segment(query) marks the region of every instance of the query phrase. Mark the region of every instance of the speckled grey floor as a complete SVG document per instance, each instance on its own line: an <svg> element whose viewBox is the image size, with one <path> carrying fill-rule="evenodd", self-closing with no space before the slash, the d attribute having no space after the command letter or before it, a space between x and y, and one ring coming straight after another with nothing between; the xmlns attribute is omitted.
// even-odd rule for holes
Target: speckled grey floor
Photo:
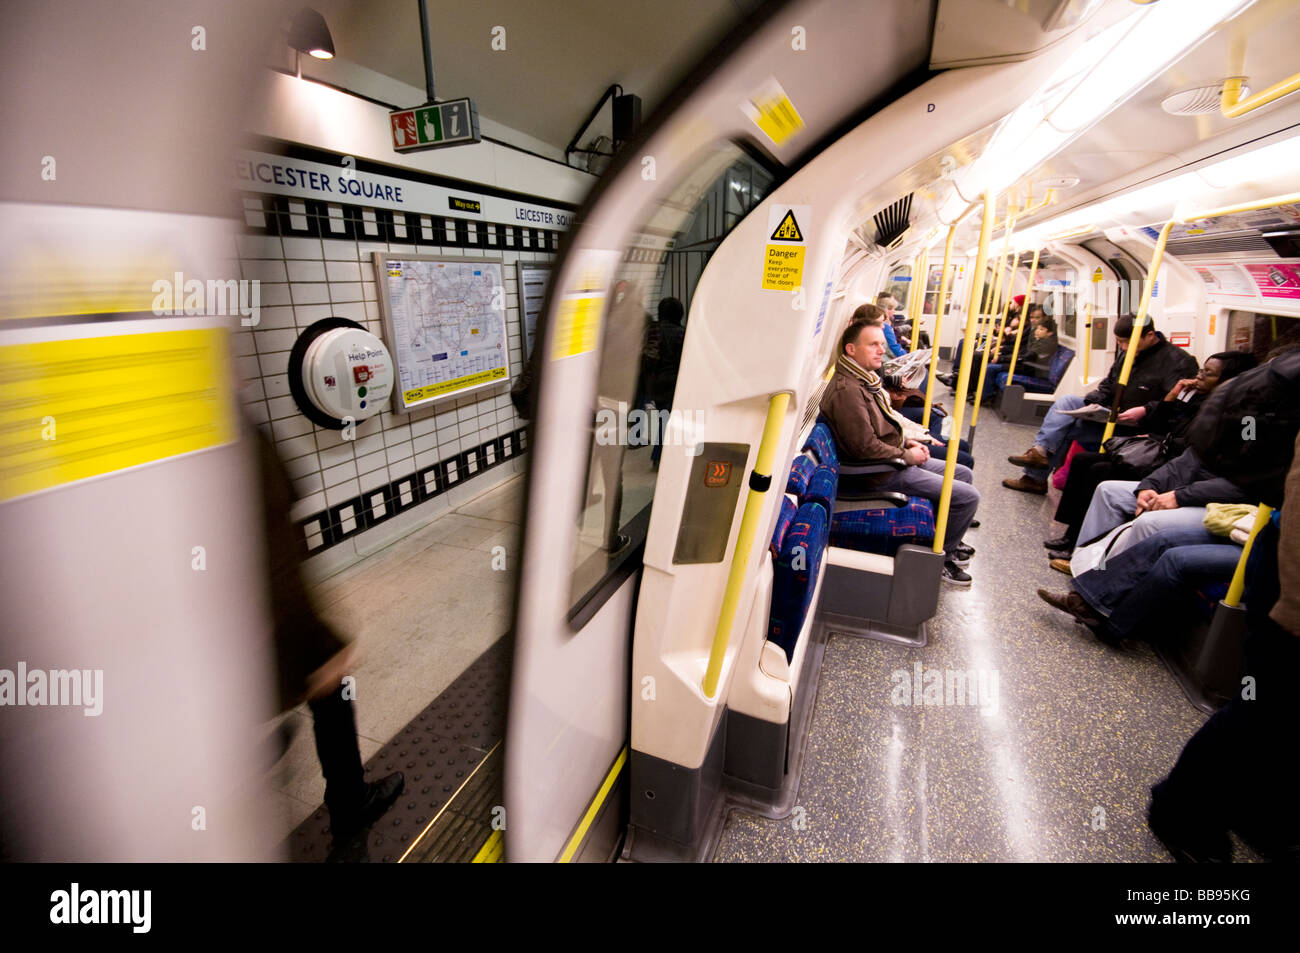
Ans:
<svg viewBox="0 0 1300 953"><path fill-rule="evenodd" d="M735 811L729 815L714 859L722 861L1158 861L1170 858L1144 824L1150 785L1168 773L1184 743L1204 721L1153 652L1146 648L1117 652L1096 642L1088 631L1038 599L1036 588L1067 589L1067 578L1049 568L1042 542L1061 528L1051 520L1059 494L1033 497L1001 487L1001 479L1019 473L1005 459L1030 447L1035 427L1005 424L985 408L974 447L982 526L966 536L978 552L969 569L975 581L970 591L946 589L922 650L830 632L803 774L793 815L778 821ZM911 690L918 663L923 671L984 673L984 697L973 706Z"/></svg>

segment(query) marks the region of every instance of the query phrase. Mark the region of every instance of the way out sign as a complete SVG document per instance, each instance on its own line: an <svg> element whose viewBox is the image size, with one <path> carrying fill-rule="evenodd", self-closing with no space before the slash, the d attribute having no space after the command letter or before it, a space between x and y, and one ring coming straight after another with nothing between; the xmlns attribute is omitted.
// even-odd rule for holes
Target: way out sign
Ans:
<svg viewBox="0 0 1300 953"><path fill-rule="evenodd" d="M792 291L802 286L802 279L807 238L811 215L811 206L777 205L769 209L768 236L764 249L762 288L766 290Z"/></svg>
<svg viewBox="0 0 1300 953"><path fill-rule="evenodd" d="M464 98L437 104L390 112L390 131L395 151L401 153L414 152L449 146L480 142L478 113L471 99Z"/></svg>

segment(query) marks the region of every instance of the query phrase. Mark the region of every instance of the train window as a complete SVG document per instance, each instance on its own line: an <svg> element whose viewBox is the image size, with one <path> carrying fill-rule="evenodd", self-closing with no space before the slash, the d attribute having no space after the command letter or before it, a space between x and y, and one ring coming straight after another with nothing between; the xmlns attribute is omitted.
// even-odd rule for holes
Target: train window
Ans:
<svg viewBox="0 0 1300 953"><path fill-rule="evenodd" d="M925 314L937 314L937 302L942 276L942 265L931 265L928 273L923 310ZM949 265L949 275L943 313L947 315L951 309L953 287L956 281L957 265Z"/></svg>
<svg viewBox="0 0 1300 953"><path fill-rule="evenodd" d="M641 225L632 232L616 275L603 323L598 381L585 494L573 564L570 620L574 625L597 608L603 592L645 540L661 455L689 452L698 429L697 414L673 402L691 298L709 258L725 236L770 190L774 175L737 146L723 142L691 166L690 173L651 207Z"/></svg>
<svg viewBox="0 0 1300 953"><path fill-rule="evenodd" d="M1300 337L1300 318L1236 310L1229 312L1226 347L1231 350L1247 351L1254 354L1259 361L1264 361L1269 352L1281 341L1286 343Z"/></svg>
<svg viewBox="0 0 1300 953"><path fill-rule="evenodd" d="M908 314L910 296L912 285L912 265L896 265L890 271L886 282L885 289L898 303L897 310L898 314Z"/></svg>

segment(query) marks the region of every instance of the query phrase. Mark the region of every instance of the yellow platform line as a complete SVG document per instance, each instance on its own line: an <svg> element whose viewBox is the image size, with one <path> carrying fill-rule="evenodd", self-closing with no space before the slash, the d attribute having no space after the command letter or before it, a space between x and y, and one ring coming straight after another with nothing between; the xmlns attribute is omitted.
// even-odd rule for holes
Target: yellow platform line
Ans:
<svg viewBox="0 0 1300 953"><path fill-rule="evenodd" d="M456 790L452 796L429 822L398 860L399 865L405 860L444 813L456 799L479 771L491 758L500 746L502 742L498 741Z"/></svg>

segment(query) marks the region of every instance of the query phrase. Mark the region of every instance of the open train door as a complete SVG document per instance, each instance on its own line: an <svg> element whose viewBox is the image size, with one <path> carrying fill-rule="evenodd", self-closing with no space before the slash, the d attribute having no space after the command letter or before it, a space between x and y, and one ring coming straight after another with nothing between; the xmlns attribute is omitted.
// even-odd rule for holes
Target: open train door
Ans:
<svg viewBox="0 0 1300 953"><path fill-rule="evenodd" d="M772 3L740 25L668 98L636 142L628 144L582 208L556 266L538 333L539 371L537 375L505 753L506 856L509 861L602 860L611 858L623 829L622 789L629 749L630 705L654 693L631 670L634 619L642 573L668 548L658 572L673 572L671 544L655 545L647 556L646 537L657 486L676 519L689 466L665 446L661 474L634 416L649 387L640 377L646 326L661 297L693 287L709 255L692 258L681 240L708 210L719 182L750 199L718 210L713 245L757 204L756 185L765 191L812 154L838 126L926 76L934 5L912 0L866 5L850 0ZM686 445L728 439L685 414L664 442ZM689 310L684 352L710 334L707 316ZM862 56L862 37L870 35L899 37L895 50L874 57Z"/></svg>

